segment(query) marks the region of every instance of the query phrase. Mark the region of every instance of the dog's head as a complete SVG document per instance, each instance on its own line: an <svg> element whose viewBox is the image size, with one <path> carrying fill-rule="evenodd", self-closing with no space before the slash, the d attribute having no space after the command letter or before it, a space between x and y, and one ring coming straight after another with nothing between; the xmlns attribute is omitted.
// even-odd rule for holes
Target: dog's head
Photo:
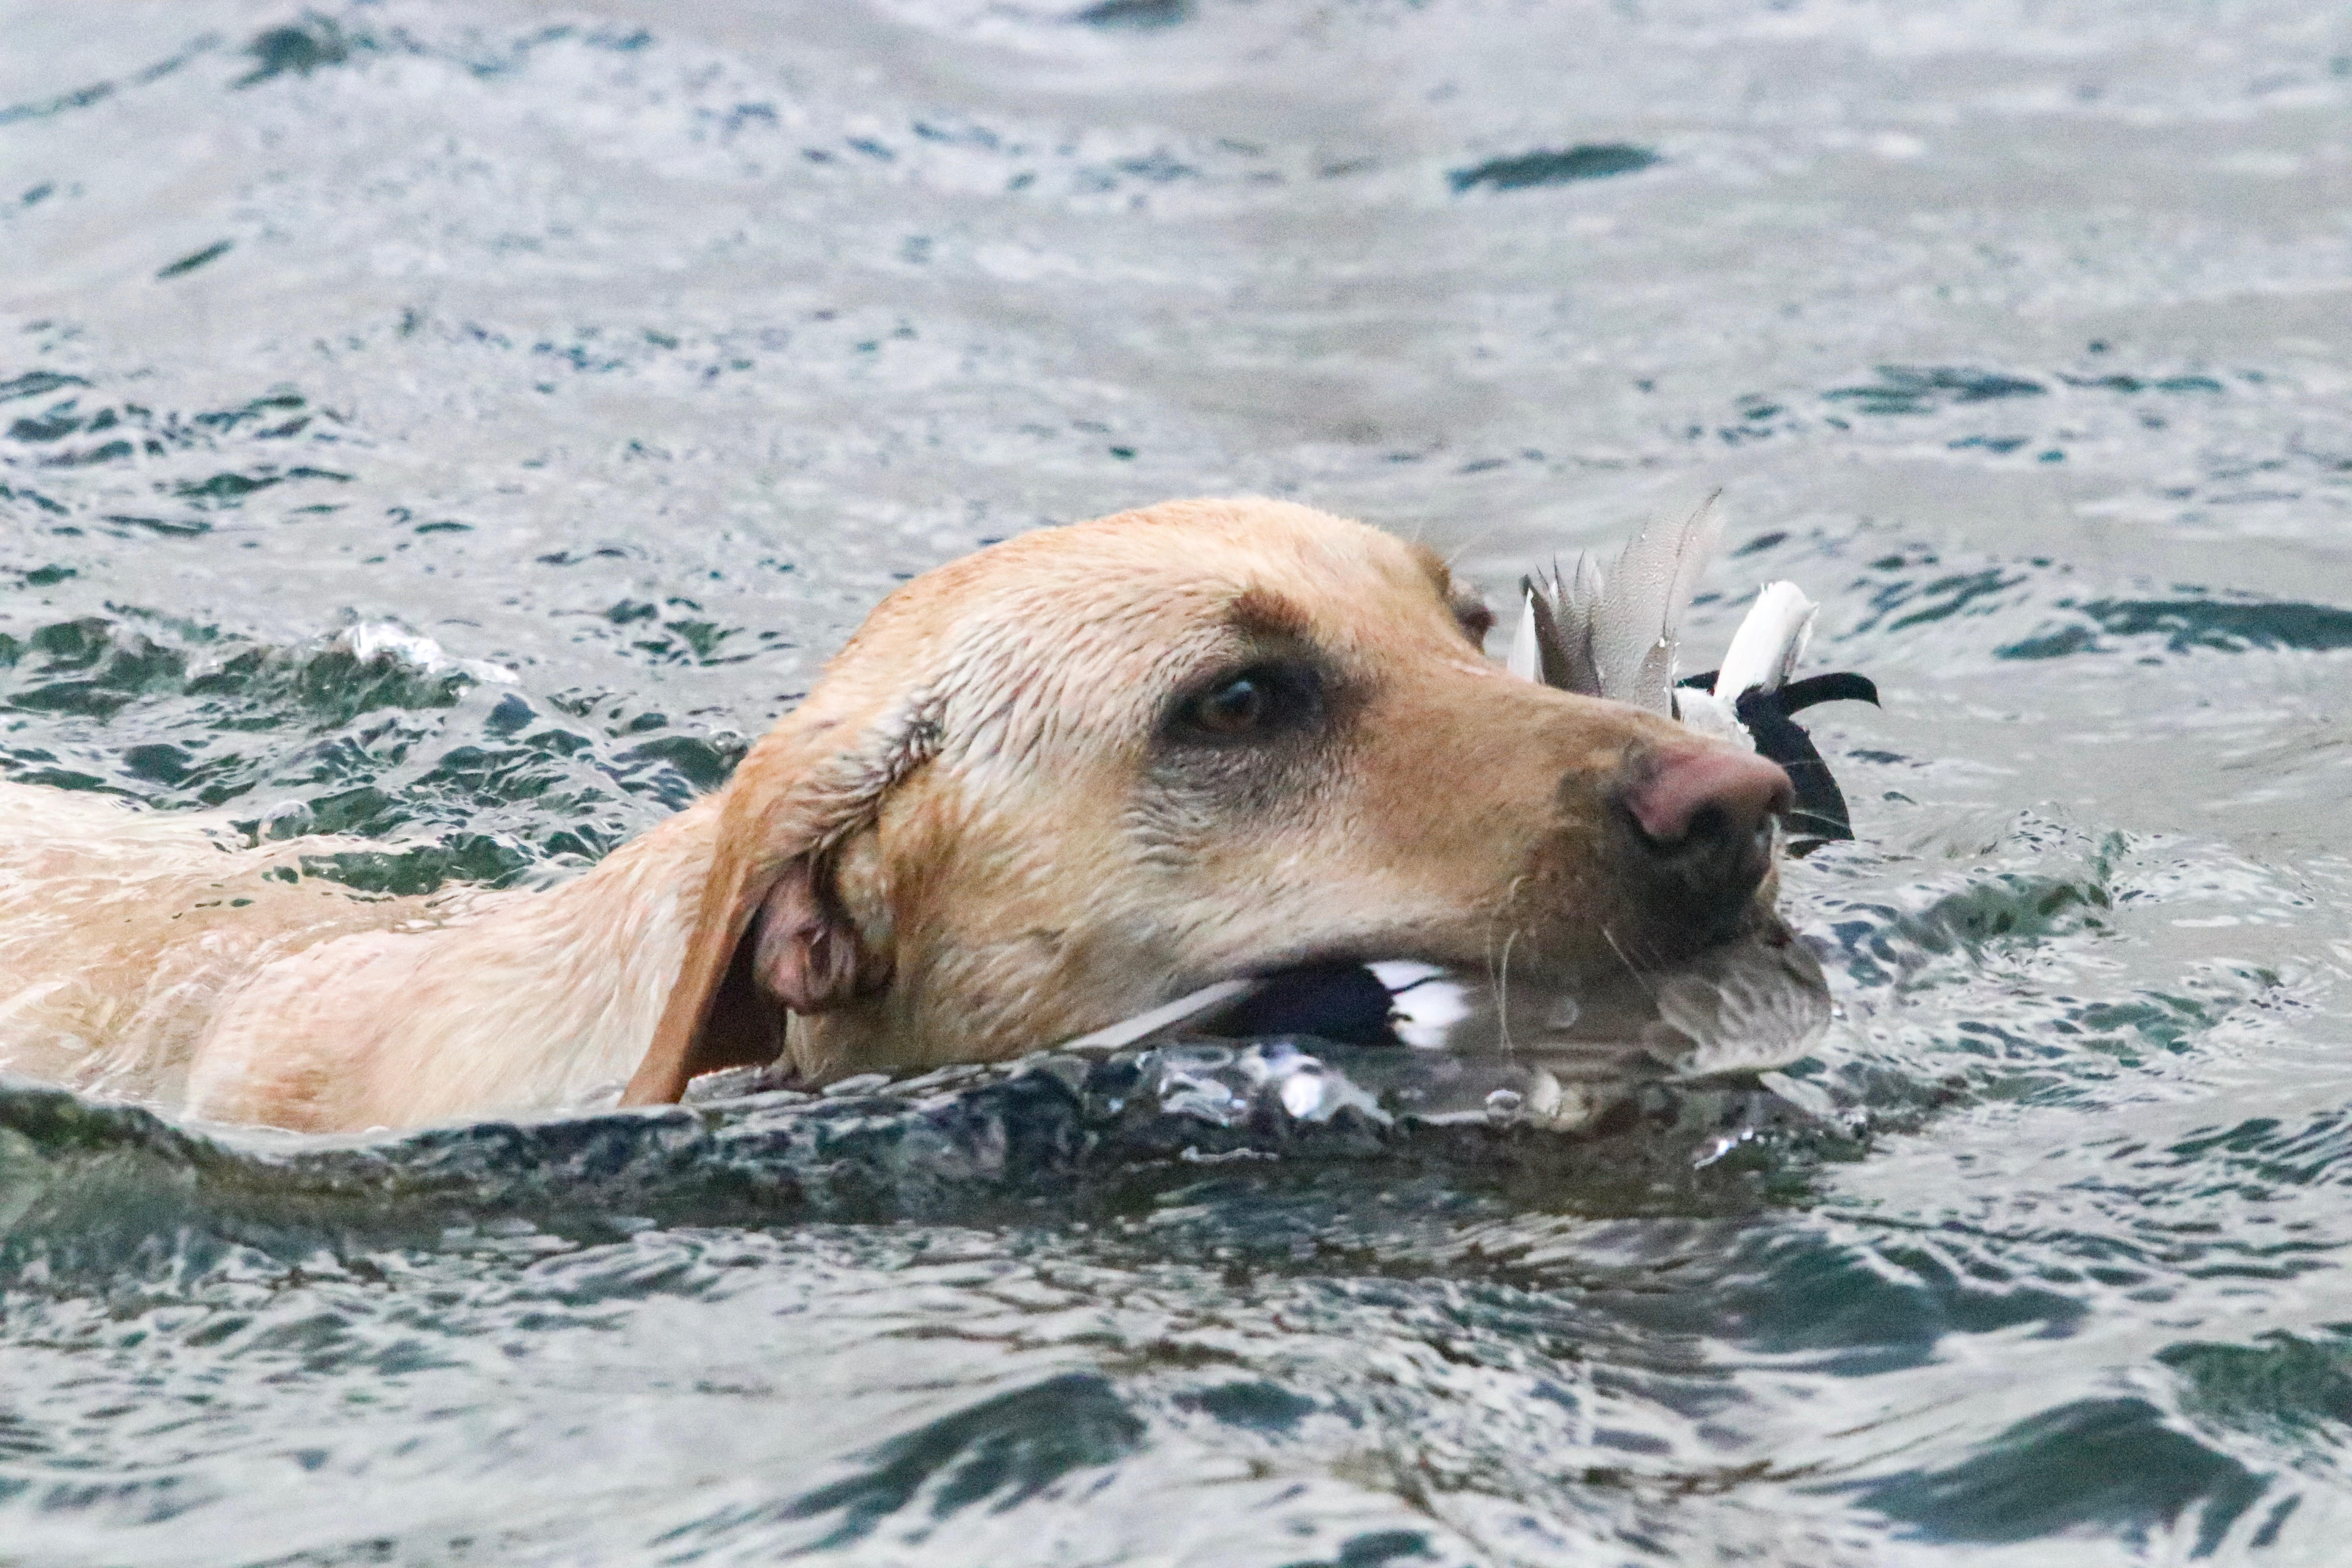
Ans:
<svg viewBox="0 0 2352 1568"><path fill-rule="evenodd" d="M691 1074L787 1050L803 1077L1006 1058L1097 1028L1213 981L1320 962L1408 958L1569 987L1669 963L1741 934L1761 917L1774 817L1788 807L1788 779L1772 764L1624 705L1562 693L1512 676L1481 653L1490 616L1428 550L1297 504L1244 500L1176 503L1017 538L910 582L874 612L805 701L754 748L726 789L681 973L629 1100L675 1100Z"/></svg>

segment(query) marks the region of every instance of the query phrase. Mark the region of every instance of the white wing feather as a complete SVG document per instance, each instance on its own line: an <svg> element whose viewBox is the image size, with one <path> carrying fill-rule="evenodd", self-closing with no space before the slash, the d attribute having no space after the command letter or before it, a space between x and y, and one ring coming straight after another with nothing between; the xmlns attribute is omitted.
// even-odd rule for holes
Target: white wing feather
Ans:
<svg viewBox="0 0 2352 1568"><path fill-rule="evenodd" d="M1776 689L1787 680L1808 644L1819 607L1792 583L1779 580L1766 585L1738 626L1725 655L1714 689L1717 696L1734 700L1749 689Z"/></svg>
<svg viewBox="0 0 2352 1568"><path fill-rule="evenodd" d="M1540 683L1542 679L1540 650L1534 595L1535 590L1523 590L1521 613L1507 660L1507 667L1510 673L1522 679Z"/></svg>

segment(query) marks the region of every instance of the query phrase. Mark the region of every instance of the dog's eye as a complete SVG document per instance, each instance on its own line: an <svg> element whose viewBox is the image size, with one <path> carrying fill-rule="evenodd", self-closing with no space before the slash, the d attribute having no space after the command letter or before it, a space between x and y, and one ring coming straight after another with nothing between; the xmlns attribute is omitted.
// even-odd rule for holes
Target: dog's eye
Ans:
<svg viewBox="0 0 2352 1568"><path fill-rule="evenodd" d="M1192 703L1187 716L1194 727L1205 732L1226 737L1239 737L1262 728L1271 701L1263 683L1249 675L1239 676Z"/></svg>
<svg viewBox="0 0 2352 1568"><path fill-rule="evenodd" d="M1176 732L1187 738L1215 742L1246 742L1297 728L1312 718L1318 705L1318 686L1311 669L1269 662L1224 676L1206 689L1181 703L1174 717Z"/></svg>

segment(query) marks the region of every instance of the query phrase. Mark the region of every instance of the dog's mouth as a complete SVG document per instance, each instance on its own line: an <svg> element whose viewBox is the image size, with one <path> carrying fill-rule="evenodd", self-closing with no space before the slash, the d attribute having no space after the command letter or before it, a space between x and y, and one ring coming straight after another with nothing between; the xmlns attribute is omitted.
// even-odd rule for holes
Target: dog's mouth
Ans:
<svg viewBox="0 0 2352 1568"><path fill-rule="evenodd" d="M1186 1037L1237 1040L1302 1037L1343 1047L1521 1056L1574 1078L1639 1074L1703 1075L1775 1068L1802 1057L1830 1021L1830 993L1817 960L1778 918L1768 918L1748 935L1707 950L1678 964L1610 985L1566 990L1405 960L1321 959L1214 984L1071 1042L1071 1048L1129 1048Z"/></svg>

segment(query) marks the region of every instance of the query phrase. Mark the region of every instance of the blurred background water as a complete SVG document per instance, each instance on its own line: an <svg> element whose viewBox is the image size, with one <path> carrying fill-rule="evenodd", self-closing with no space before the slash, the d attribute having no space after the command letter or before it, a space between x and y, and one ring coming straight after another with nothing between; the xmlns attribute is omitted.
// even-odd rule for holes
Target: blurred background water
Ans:
<svg viewBox="0 0 2352 1568"><path fill-rule="evenodd" d="M2286 0L1712 0L782 4L16 4L0 6L0 751L8 775L382 842L313 872L372 889L561 877L717 781L892 583L1000 536L1179 494L1290 495L1433 541L1489 585L1725 487L1734 545L1696 621L1703 655L1765 577L1792 576L1826 603L1815 662L1874 675L1886 706L1817 713L1861 836L1791 868L1789 910L1828 964L1843 1016L1800 1072L1861 1136L1773 1139L1702 1169L1665 1142L1118 1133L1089 1084L1033 1076L778 1107L440 1132L370 1149L206 1137L28 1086L0 1089L0 1561L21 1564L858 1563L1078 1564L2342 1563L2352 1521L2352 15Z"/></svg>

